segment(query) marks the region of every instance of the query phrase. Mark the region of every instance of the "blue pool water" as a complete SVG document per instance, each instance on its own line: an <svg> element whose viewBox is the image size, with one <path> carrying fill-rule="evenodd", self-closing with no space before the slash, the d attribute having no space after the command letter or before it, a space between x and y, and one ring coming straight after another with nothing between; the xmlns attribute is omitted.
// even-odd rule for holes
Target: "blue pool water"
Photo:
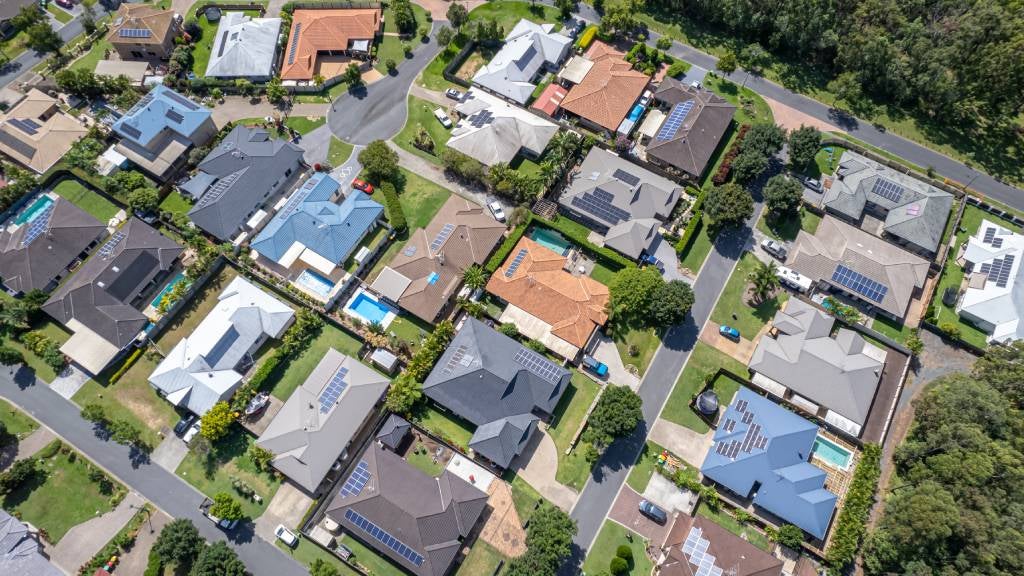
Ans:
<svg viewBox="0 0 1024 576"><path fill-rule="evenodd" d="M383 324L386 317L391 310L389 307L372 298L362 291L355 298L348 306L349 310L362 317L368 322Z"/></svg>
<svg viewBox="0 0 1024 576"><path fill-rule="evenodd" d="M561 255L567 254L571 245L566 239L557 232L543 228L535 227L529 231L528 237L539 244Z"/></svg>
<svg viewBox="0 0 1024 576"><path fill-rule="evenodd" d="M184 273L180 273L172 279L155 297L151 302L151 306L154 308L158 308L164 296L170 293L177 284L185 279Z"/></svg>
<svg viewBox="0 0 1024 576"><path fill-rule="evenodd" d="M638 104L633 107L628 116L628 119L635 122L639 119L642 114L644 110L644 106Z"/></svg>
<svg viewBox="0 0 1024 576"><path fill-rule="evenodd" d="M36 200L14 220L14 224L19 225L33 221L36 217L53 203L52 199L44 195L40 197Z"/></svg>
<svg viewBox="0 0 1024 576"><path fill-rule="evenodd" d="M840 470L845 470L849 467L853 454L844 448L825 438L818 436L815 440L813 452L818 458L833 465Z"/></svg>
<svg viewBox="0 0 1024 576"><path fill-rule="evenodd" d="M306 269L296 278L295 283L321 297L322 299L327 300L334 285L331 281L311 270Z"/></svg>

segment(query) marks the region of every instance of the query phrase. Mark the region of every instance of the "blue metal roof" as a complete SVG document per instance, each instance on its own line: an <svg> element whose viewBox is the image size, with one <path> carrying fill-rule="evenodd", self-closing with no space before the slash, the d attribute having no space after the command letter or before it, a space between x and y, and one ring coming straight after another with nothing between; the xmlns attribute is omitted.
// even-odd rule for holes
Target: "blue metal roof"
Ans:
<svg viewBox="0 0 1024 576"><path fill-rule="evenodd" d="M818 427L813 423L746 388L741 388L733 402L723 415L701 469L704 475L742 497L749 496L756 483L760 485L753 499L754 504L821 539L827 531L837 499L835 495L824 488L825 472L809 462Z"/></svg>
<svg viewBox="0 0 1024 576"><path fill-rule="evenodd" d="M194 133L212 114L211 110L183 96L159 83L123 116L114 123L113 128L121 137L146 147L159 134L168 129L190 139Z"/></svg>
<svg viewBox="0 0 1024 576"><path fill-rule="evenodd" d="M296 191L285 205L259 234L250 246L259 253L275 261L279 260L296 241L338 266L344 262L363 237L383 214L383 206L361 191L353 190L340 205L329 200L341 185L326 173L316 173Z"/></svg>

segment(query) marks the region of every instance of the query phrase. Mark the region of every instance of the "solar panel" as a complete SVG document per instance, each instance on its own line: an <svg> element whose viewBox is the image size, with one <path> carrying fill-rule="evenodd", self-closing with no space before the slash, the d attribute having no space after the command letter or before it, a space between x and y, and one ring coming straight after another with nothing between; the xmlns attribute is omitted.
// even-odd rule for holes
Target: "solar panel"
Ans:
<svg viewBox="0 0 1024 576"><path fill-rule="evenodd" d="M16 127L22 131L30 135L35 135L39 126L29 120L23 119L9 119L8 123Z"/></svg>
<svg viewBox="0 0 1024 576"><path fill-rule="evenodd" d="M296 23L294 32L289 50L288 63L290 65L294 63L296 56L297 49L297 45L299 38L301 30L301 23Z"/></svg>
<svg viewBox="0 0 1024 576"><path fill-rule="evenodd" d="M119 31L119 36L123 38L149 38L153 35L149 29L126 29L124 28Z"/></svg>
<svg viewBox="0 0 1024 576"><path fill-rule="evenodd" d="M440 249L450 236L455 229L455 225L448 223L446 223L437 235L430 245L430 250L435 253L439 251Z"/></svg>
<svg viewBox="0 0 1024 576"><path fill-rule="evenodd" d="M685 120L688 114L694 106L694 100L688 100L688 101L676 104L673 108L668 117L663 123L658 132L656 138L659 140L669 140L673 138Z"/></svg>
<svg viewBox="0 0 1024 576"><path fill-rule="evenodd" d="M34 240L40 236L47 230L55 205L51 203L45 208L30 222L21 242L23 247L31 244Z"/></svg>
<svg viewBox="0 0 1024 576"><path fill-rule="evenodd" d="M106 258L113 254L116 247L126 236L125 232L117 231L111 237L98 251L99 256Z"/></svg>
<svg viewBox="0 0 1024 576"><path fill-rule="evenodd" d="M199 204L200 207L208 206L217 200L229 189L245 170L245 169L235 172L217 181L201 198Z"/></svg>
<svg viewBox="0 0 1024 576"><path fill-rule="evenodd" d="M184 116L177 111L172 109L168 109L165 113L166 117L176 123L180 123L184 120Z"/></svg>
<svg viewBox="0 0 1024 576"><path fill-rule="evenodd" d="M348 373L348 368L342 367L337 370L327 384L319 396L320 413L328 413L333 406L337 403L340 397L348 387L348 383L344 380Z"/></svg>
<svg viewBox="0 0 1024 576"><path fill-rule="evenodd" d="M731 433L735 429L736 421L730 418L725 421L723 428L727 433Z"/></svg>
<svg viewBox="0 0 1024 576"><path fill-rule="evenodd" d="M36 154L36 148L25 142L4 131L0 131L0 143L2 143L24 157L30 159Z"/></svg>
<svg viewBox="0 0 1024 576"><path fill-rule="evenodd" d="M893 202L899 202L904 189L901 185L883 178L879 178L874 184L872 189L872 193L887 199Z"/></svg>
<svg viewBox="0 0 1024 576"><path fill-rule="evenodd" d="M177 93L173 91L167 91L163 93L166 97L190 110L196 110L200 107L193 102Z"/></svg>
<svg viewBox="0 0 1024 576"><path fill-rule="evenodd" d="M832 281L861 295L873 301L880 303L884 298L887 292L888 288L884 285L848 268L840 263L836 268L832 276Z"/></svg>
<svg viewBox="0 0 1024 576"><path fill-rule="evenodd" d="M736 410L740 412L746 412L747 407L749 403L745 400L739 400L736 405Z"/></svg>
<svg viewBox="0 0 1024 576"><path fill-rule="evenodd" d="M1012 268L1015 259L1015 255L1008 255L1003 258L994 259L989 263L983 263L980 267L980 273L987 274L989 282L995 282L998 287L1004 287L1007 285Z"/></svg>
<svg viewBox="0 0 1024 576"><path fill-rule="evenodd" d="M41 126L36 122L32 119L28 118L20 120L23 124L37 131Z"/></svg>
<svg viewBox="0 0 1024 576"><path fill-rule="evenodd" d="M346 509L345 514L345 518L364 532L414 565L418 567L422 565L424 561L424 557L381 528L374 524L357 512L351 509Z"/></svg>
<svg viewBox="0 0 1024 576"><path fill-rule="evenodd" d="M996 233L996 229L992 227L987 227L985 231L983 239L983 243L992 243Z"/></svg>
<svg viewBox="0 0 1024 576"><path fill-rule="evenodd" d="M472 364L474 357L471 355L466 354L468 347L467 345L459 345L447 362L444 369L444 372L449 375L453 373L457 366L467 367Z"/></svg>
<svg viewBox="0 0 1024 576"><path fill-rule="evenodd" d="M141 137L141 131L137 129L137 128L126 123L122 123L119 130L130 137L136 139Z"/></svg>
<svg viewBox="0 0 1024 576"><path fill-rule="evenodd" d="M612 177L628 184L631 186L635 186L640 183L640 178L624 170L620 169L616 169L612 175Z"/></svg>
<svg viewBox="0 0 1024 576"><path fill-rule="evenodd" d="M993 239L992 244L993 247L998 249L1002 247L1003 243L1003 238L999 237Z"/></svg>
<svg viewBox="0 0 1024 576"><path fill-rule="evenodd" d="M218 57L222 57L224 51L226 46L228 35L228 31L225 31L222 36L221 40L221 44L218 53Z"/></svg>
<svg viewBox="0 0 1024 576"><path fill-rule="evenodd" d="M339 493L342 498L350 496L358 496L372 476L369 470L368 463L364 460L360 460L356 467L347 479Z"/></svg>
<svg viewBox="0 0 1024 576"><path fill-rule="evenodd" d="M509 265L505 272L505 277L511 278L515 273L525 258L528 252L528 250L524 248L519 251L516 256L513 260Z"/></svg>
<svg viewBox="0 0 1024 576"><path fill-rule="evenodd" d="M749 424L753 421L754 415L752 412L745 412L742 417L741 421L745 424Z"/></svg>
<svg viewBox="0 0 1024 576"><path fill-rule="evenodd" d="M558 382L562 375L562 370L555 364L545 357L531 350L525 348L521 348L514 354L514 360L525 368L530 372L548 382L554 384Z"/></svg>
<svg viewBox="0 0 1024 576"><path fill-rule="evenodd" d="M629 212L613 205L608 197L615 198L605 191L595 189L594 193L586 193L572 198L570 202L573 205L591 214L612 225L618 224L620 222L629 220L631 216Z"/></svg>
<svg viewBox="0 0 1024 576"><path fill-rule="evenodd" d="M299 205L303 203L315 187L319 180L310 179L290 197L287 203L278 214L278 218L284 219L288 217L298 209Z"/></svg>

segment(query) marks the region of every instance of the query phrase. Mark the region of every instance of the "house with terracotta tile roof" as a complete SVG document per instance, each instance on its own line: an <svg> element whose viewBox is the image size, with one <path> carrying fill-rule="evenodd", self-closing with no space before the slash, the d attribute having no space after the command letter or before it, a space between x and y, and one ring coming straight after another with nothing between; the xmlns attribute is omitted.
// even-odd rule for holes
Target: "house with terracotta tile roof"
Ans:
<svg viewBox="0 0 1024 576"><path fill-rule="evenodd" d="M111 24L107 39L123 60L164 59L169 58L174 48L174 39L182 32L180 20L173 10L163 10L149 4L131 4L123 3L119 8Z"/></svg>
<svg viewBox="0 0 1024 576"><path fill-rule="evenodd" d="M61 111L57 105L57 100L36 89L32 90L6 113L0 114L0 151L24 166L39 174L44 173L66 154L77 140L85 135L88 131L76 118Z"/></svg>
<svg viewBox="0 0 1024 576"><path fill-rule="evenodd" d="M510 253L505 263L490 277L486 290L508 304L500 318L500 323L514 323L521 334L541 342L550 350L563 357L572 360L587 346L597 329L605 324L608 318L606 307L610 297L608 287L585 275L577 275L567 271L567 257L553 251L524 236Z"/></svg>
<svg viewBox="0 0 1024 576"><path fill-rule="evenodd" d="M348 58L365 59L369 57L372 44L382 29L381 9L377 7L353 9L298 9L293 12L289 38L286 45L280 74L281 80L308 81L318 74L328 78L339 75L348 64L341 59ZM324 66L326 59L336 60L333 66Z"/></svg>
<svg viewBox="0 0 1024 576"><path fill-rule="evenodd" d="M571 88L560 105L563 110L579 118L583 124L598 131L607 130L614 133L648 85L650 77L632 68L631 64L624 59L624 54L601 42L594 42L585 55L593 64L578 83Z"/></svg>
<svg viewBox="0 0 1024 576"><path fill-rule="evenodd" d="M659 566L659 576L779 576L784 573L782 561L708 519L700 516L679 515L673 525L662 549L663 554Z"/></svg>

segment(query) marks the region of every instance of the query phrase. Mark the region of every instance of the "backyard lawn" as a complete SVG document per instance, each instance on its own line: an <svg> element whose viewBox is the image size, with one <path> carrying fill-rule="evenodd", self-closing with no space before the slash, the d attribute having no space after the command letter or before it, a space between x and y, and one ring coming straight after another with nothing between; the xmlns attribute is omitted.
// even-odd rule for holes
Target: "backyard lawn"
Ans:
<svg viewBox="0 0 1024 576"><path fill-rule="evenodd" d="M294 391L303 383L331 347L344 354L356 357L361 346L360 342L353 336L330 323L325 323L321 332L302 353L288 361L282 374L278 368L279 377L270 392L275 397L283 401L288 399Z"/></svg>
<svg viewBox="0 0 1024 576"><path fill-rule="evenodd" d="M6 432L20 440L38 429L39 425L35 420L4 400L0 399L0 422L5 426Z"/></svg>
<svg viewBox="0 0 1024 576"><path fill-rule="evenodd" d="M440 52L424 69L417 79L418 84L432 90L443 91L449 88L455 88L460 90L464 90L464 88L446 80L443 75L443 70L454 58L460 50L453 43Z"/></svg>
<svg viewBox="0 0 1024 576"><path fill-rule="evenodd" d="M760 302L748 289L751 285L747 278L756 267L759 261L755 255L749 252L744 252L728 281L711 315L711 322L718 325L727 324L738 329L744 338L753 339L762 328L774 318L775 314L789 298L789 292L782 288L776 289L776 294Z"/></svg>
<svg viewBox="0 0 1024 576"><path fill-rule="evenodd" d="M585 375L577 371L573 371L570 383L564 392L554 412L551 426L547 429L558 450L558 468L555 480L578 491L582 489L586 482L592 466L583 455L583 450L575 449L569 454L564 454L600 389L597 383Z"/></svg>
<svg viewBox="0 0 1024 576"><path fill-rule="evenodd" d="M439 476L443 472L444 468L443 464L435 460L431 451L422 444L424 443L418 441L405 453L405 460L411 465L431 477Z"/></svg>
<svg viewBox="0 0 1024 576"><path fill-rule="evenodd" d="M231 494L241 504L245 517L255 519L261 515L281 484L281 478L275 473L260 472L245 453L255 442L255 438L236 423L224 438L212 443L210 451L206 454L199 454L197 450L191 450L176 470L176 474L212 499L217 493L224 492ZM261 504L243 497L235 491L232 483L235 478L247 484L263 499Z"/></svg>
<svg viewBox="0 0 1024 576"><path fill-rule="evenodd" d="M815 233L822 218L806 208L801 208L799 217L790 217L779 220L769 220L767 210L757 222L757 229L765 234L778 240L787 241L795 240L800 230L811 234Z"/></svg>
<svg viewBox="0 0 1024 576"><path fill-rule="evenodd" d="M334 167L340 166L346 162L351 155L353 149L353 145L332 136L330 141L327 159L329 164Z"/></svg>
<svg viewBox="0 0 1024 576"><path fill-rule="evenodd" d="M413 352L418 348L421 341L421 337L431 333L434 330L432 325L404 311L400 311L400 316L396 317L388 327L387 332L392 333L399 339L408 343Z"/></svg>
<svg viewBox="0 0 1024 576"><path fill-rule="evenodd" d="M648 576L653 571L653 564L646 554L646 539L642 536L627 529L614 521L606 520L593 544L590 548L583 565L583 571L588 574L599 574L608 572L610 561L615 557L617 548L621 545L628 545L631 549L633 558L629 566L629 571L624 574L631 576ZM632 536L627 540L627 534Z"/></svg>
<svg viewBox="0 0 1024 576"><path fill-rule="evenodd" d="M394 137L394 141L398 146L407 151L437 164L441 165L440 155L450 137L450 131L443 126L432 113L438 108L437 104L409 95L408 100L408 119L402 131ZM426 129L434 143L434 154L429 153L422 150L413 145L415 138L421 127Z"/></svg>
<svg viewBox="0 0 1024 576"><path fill-rule="evenodd" d="M96 516L112 510L110 499L115 491L125 489L112 480L105 489L88 477L93 465L77 452L72 450L67 454L58 452L52 457L40 460L40 473L36 478L4 496L2 501L4 509L46 532L48 543L57 544L69 529ZM49 449L43 448L41 455Z"/></svg>
<svg viewBox="0 0 1024 576"><path fill-rule="evenodd" d="M615 326L612 331L612 336L621 359L624 365L632 365L636 367L640 376L642 377L660 345L660 340L656 330L652 328L647 328L625 325L627 326ZM630 350L635 347L637 355L630 354Z"/></svg>
<svg viewBox="0 0 1024 576"><path fill-rule="evenodd" d="M83 210L91 215L104 224L120 210L117 206L96 192L88 188L76 179L66 178L58 183L53 189L55 193L73 203Z"/></svg>
<svg viewBox="0 0 1024 576"><path fill-rule="evenodd" d="M455 416L442 412L433 406L428 405L417 413L414 420L418 426L430 432L433 436L438 437L448 443L463 449L467 448L473 433L473 427L471 423L458 420Z"/></svg>
<svg viewBox="0 0 1024 576"><path fill-rule="evenodd" d="M186 199L175 189L160 203L160 210L166 212L170 212L176 215L186 216L189 211L192 207L192 203Z"/></svg>
<svg viewBox="0 0 1024 576"><path fill-rule="evenodd" d="M473 545L469 553L456 572L456 576L489 576L494 574L498 566L503 560L507 563L510 559L503 555L496 549L483 540L478 538Z"/></svg>
<svg viewBox="0 0 1024 576"><path fill-rule="evenodd" d="M746 367L731 357L698 340L695 345L685 369L676 383L660 417L703 434L710 428L689 406L690 400L703 387L705 375L716 373L722 367L740 375L746 374ZM739 387L739 383L729 378L718 378L713 386L722 405L728 404Z"/></svg>
<svg viewBox="0 0 1024 576"><path fill-rule="evenodd" d="M703 502L699 504L695 514L712 521L728 531L746 540L755 546L765 551L770 553L774 547L773 543L769 541L765 534L754 528L741 523L734 517L723 509L717 510L713 510Z"/></svg>
<svg viewBox="0 0 1024 576"><path fill-rule="evenodd" d="M357 539L345 533L338 541L347 547L352 551L352 561L362 566L366 573L370 576L405 576L405 572L396 566L372 549L364 545ZM370 538L367 534L363 536Z"/></svg>
<svg viewBox="0 0 1024 576"><path fill-rule="evenodd" d="M288 547L279 539L275 539L275 544L286 554L290 556L296 561L309 568L314 561L318 559L323 560L338 571L341 576L359 576L358 572L354 570L335 556L300 534L298 543L295 548Z"/></svg>
<svg viewBox="0 0 1024 576"><path fill-rule="evenodd" d="M876 314L870 326L870 328L900 343L905 343L907 338L911 336L913 330L901 322L892 319L882 314Z"/></svg>

